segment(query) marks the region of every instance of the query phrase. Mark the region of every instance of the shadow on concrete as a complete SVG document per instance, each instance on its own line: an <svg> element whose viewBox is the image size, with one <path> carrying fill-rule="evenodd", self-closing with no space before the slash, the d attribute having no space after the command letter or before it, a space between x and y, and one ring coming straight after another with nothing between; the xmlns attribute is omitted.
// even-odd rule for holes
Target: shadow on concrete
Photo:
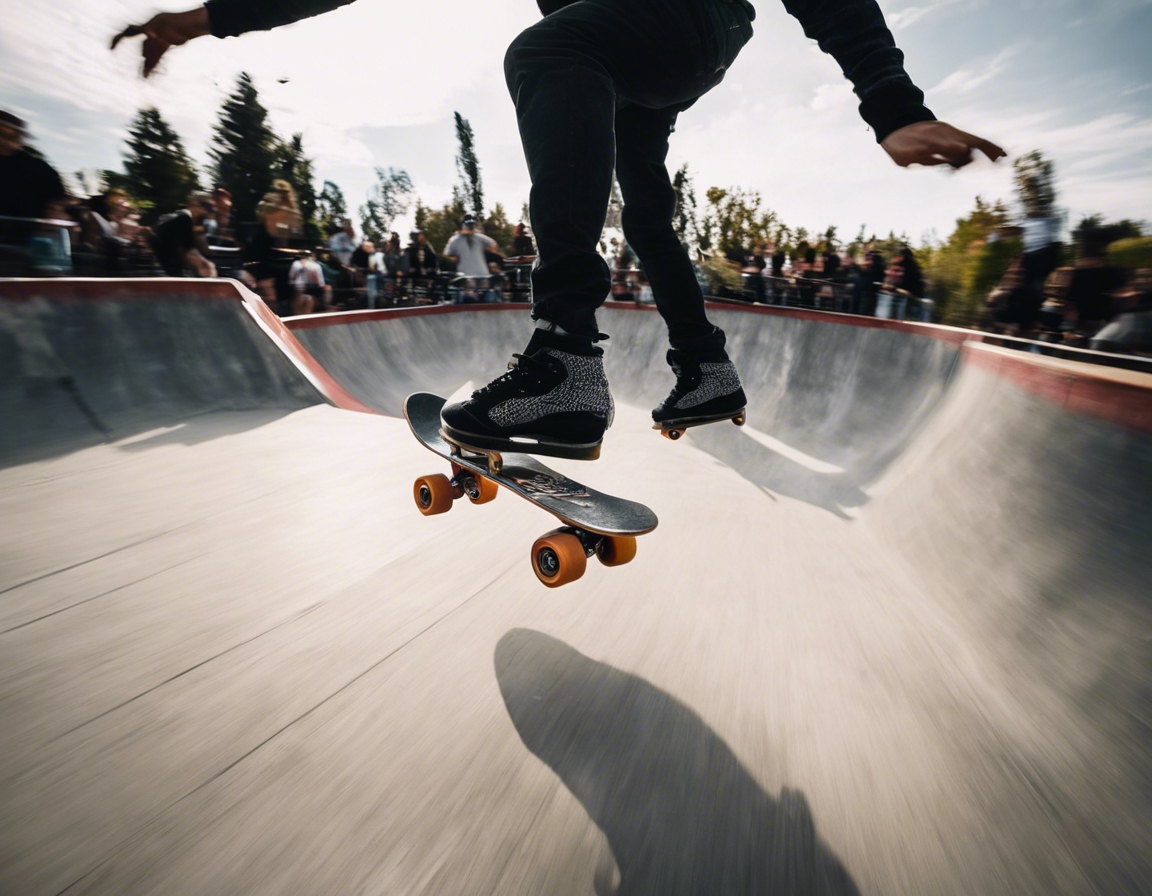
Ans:
<svg viewBox="0 0 1152 896"><path fill-rule="evenodd" d="M804 794L786 788L777 799L765 792L722 739L690 708L642 679L586 657L556 639L532 630L514 629L498 642L493 663L508 713L527 748L552 768L605 834L621 874L616 896L724 893L854 896L859 892L846 869L819 838ZM606 892L602 875L597 874L597 891Z"/></svg>
<svg viewBox="0 0 1152 896"><path fill-rule="evenodd" d="M689 437L692 444L724 463L744 478L774 494L793 498L824 509L843 519L853 519L847 511L863 506L870 500L851 470L833 473L814 471L758 442L738 427L716 425L691 429Z"/></svg>

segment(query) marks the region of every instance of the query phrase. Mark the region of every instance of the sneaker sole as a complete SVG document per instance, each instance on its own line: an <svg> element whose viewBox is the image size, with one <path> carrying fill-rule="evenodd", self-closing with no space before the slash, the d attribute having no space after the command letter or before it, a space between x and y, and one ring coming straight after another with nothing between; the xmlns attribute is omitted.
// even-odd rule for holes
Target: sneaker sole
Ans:
<svg viewBox="0 0 1152 896"><path fill-rule="evenodd" d="M602 441L581 444L565 443L537 436L525 435L512 438L497 438L456 430L446 425L441 425L440 434L445 440L466 450L494 451L556 457L578 460L597 460L600 456Z"/></svg>
<svg viewBox="0 0 1152 896"><path fill-rule="evenodd" d="M722 422L729 421L740 427L746 424L746 407L736 411L719 414L696 417L687 417L655 422L652 428L674 441L680 438L688 428Z"/></svg>

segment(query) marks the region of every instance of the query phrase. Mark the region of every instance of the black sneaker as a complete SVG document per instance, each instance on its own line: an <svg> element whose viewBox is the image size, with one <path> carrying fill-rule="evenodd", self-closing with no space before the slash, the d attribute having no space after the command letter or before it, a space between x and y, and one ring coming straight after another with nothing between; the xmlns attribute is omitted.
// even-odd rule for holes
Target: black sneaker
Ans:
<svg viewBox="0 0 1152 896"><path fill-rule="evenodd" d="M669 395L651 414L657 424L706 422L734 418L746 409L746 397L734 364L722 353L711 359L702 360L676 350L669 350L667 358L676 376L676 383Z"/></svg>
<svg viewBox="0 0 1152 896"><path fill-rule="evenodd" d="M516 354L507 372L472 394L470 400L445 406L441 413L442 432L446 439L467 447L590 460L598 458L605 430L611 425L614 407L603 365L603 351L592 344L537 330L524 354Z"/></svg>

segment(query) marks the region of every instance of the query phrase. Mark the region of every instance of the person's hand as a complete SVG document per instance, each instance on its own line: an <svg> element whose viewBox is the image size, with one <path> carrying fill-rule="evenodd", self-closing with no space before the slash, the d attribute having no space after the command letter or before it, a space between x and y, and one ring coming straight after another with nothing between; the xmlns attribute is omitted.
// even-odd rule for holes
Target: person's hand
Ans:
<svg viewBox="0 0 1152 896"><path fill-rule="evenodd" d="M192 39L211 34L207 8L200 7L186 12L158 14L142 25L130 25L113 38L110 48L114 49L122 39L144 35L142 75L146 78L153 72L165 52L172 46L180 46Z"/></svg>
<svg viewBox="0 0 1152 896"><path fill-rule="evenodd" d="M918 164L927 166L948 165L958 169L974 161L974 150L979 150L994 162L1006 156L1006 151L988 140L966 133L942 121L926 121L912 124L893 132L881 144L893 160L902 167Z"/></svg>

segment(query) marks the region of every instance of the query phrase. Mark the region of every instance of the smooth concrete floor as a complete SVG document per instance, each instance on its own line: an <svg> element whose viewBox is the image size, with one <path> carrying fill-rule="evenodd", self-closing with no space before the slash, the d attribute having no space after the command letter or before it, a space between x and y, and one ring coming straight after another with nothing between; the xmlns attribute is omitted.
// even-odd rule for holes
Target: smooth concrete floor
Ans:
<svg viewBox="0 0 1152 896"><path fill-rule="evenodd" d="M580 583L548 591L533 578L527 550L553 519L503 491L495 503L423 519L411 501L412 478L441 468L397 420L316 407L298 411L212 414L131 439L0 472L0 893L320 894L860 893L864 894L1100 893L1100 873L1084 866L1072 818L1036 781L1078 767L1076 731L1064 743L1038 742L1025 705L981 664L982 640L876 532L859 521L758 487L693 444L655 438L643 410L622 405L601 464L556 464L600 489L649 503L663 521L629 566L608 570L593 562ZM1148 868L1126 854L1116 867Z"/></svg>

